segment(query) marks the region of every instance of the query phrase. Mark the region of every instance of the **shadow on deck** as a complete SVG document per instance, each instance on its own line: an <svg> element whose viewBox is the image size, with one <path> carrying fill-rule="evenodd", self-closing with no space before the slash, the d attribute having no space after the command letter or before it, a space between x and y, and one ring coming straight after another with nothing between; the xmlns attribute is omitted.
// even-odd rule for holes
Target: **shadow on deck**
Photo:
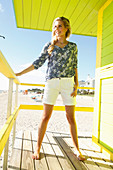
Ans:
<svg viewBox="0 0 113 170"><path fill-rule="evenodd" d="M36 131L28 132L30 131L26 131L17 134L16 137L12 155L9 163L8 168L10 170L16 169L23 170L73 170L75 169L80 170L84 170L88 169L92 170L96 170L103 169L101 170L113 169L113 162L112 162L105 157L98 149L92 145L92 138L89 136L79 136L79 143L80 149L83 155L85 155L87 159L83 163L82 161L78 161L75 155L74 154L74 148L71 139L70 135L63 133L59 133L51 132L47 131L44 137L41 149L41 151L40 155L41 159L39 160L32 160L32 153L34 152L34 148L36 147L37 136L37 132Z"/></svg>

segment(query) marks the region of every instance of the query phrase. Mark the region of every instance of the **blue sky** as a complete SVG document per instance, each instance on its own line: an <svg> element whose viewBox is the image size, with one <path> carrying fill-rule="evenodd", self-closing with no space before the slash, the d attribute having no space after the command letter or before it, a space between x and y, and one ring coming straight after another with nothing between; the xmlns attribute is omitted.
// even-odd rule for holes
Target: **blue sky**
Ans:
<svg viewBox="0 0 113 170"><path fill-rule="evenodd" d="M51 40L51 32L47 32L36 30L25 29L21 29L16 27L16 23L13 6L12 0L0 0L0 35L4 35L6 39L0 38L0 49L3 54L14 72L18 72L30 65L39 55L45 43ZM75 42L77 44L78 48L78 76L79 80L85 80L87 79L87 75L90 74L90 77L94 78L95 76L96 51L96 41L97 41L96 37L90 37L75 35L71 35L69 41ZM33 71L20 77L18 77L20 81L20 82L35 83L44 83L45 79L46 63L38 70ZM8 87L8 81L0 72L0 89L4 89Z"/></svg>

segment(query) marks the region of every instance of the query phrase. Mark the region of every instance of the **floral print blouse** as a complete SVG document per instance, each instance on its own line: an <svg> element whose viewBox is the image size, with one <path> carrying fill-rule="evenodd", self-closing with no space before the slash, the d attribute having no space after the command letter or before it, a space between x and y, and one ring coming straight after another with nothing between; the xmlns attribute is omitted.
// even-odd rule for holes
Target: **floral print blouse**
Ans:
<svg viewBox="0 0 113 170"><path fill-rule="evenodd" d="M34 68L37 69L42 66L45 62L47 59L48 61L46 75L46 80L54 78L71 77L75 75L75 68L77 68L77 52L78 54L77 46L76 44L72 42L68 42L68 43L65 47L61 48L55 45L54 44L54 48L51 54L51 57L48 53L48 48L51 43L49 41L44 47L38 59L33 62Z"/></svg>

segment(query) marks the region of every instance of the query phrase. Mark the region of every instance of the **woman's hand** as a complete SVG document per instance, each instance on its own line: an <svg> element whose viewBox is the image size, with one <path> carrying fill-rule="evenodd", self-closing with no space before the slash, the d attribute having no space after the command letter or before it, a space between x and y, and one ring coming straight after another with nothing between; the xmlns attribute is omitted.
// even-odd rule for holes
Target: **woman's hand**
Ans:
<svg viewBox="0 0 113 170"><path fill-rule="evenodd" d="M15 73L16 76L21 76L21 72L19 73Z"/></svg>
<svg viewBox="0 0 113 170"><path fill-rule="evenodd" d="M78 86L74 85L73 92L71 94L72 97L76 97L77 95L77 87Z"/></svg>
<svg viewBox="0 0 113 170"><path fill-rule="evenodd" d="M30 65L29 67L18 73L15 73L16 76L20 76L33 70L34 70L34 65Z"/></svg>

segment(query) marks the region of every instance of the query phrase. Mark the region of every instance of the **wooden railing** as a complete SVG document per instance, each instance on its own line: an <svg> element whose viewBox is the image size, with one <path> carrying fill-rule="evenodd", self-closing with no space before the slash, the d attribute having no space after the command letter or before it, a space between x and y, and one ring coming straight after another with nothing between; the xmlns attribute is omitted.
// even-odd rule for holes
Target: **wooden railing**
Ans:
<svg viewBox="0 0 113 170"><path fill-rule="evenodd" d="M6 122L0 131L0 156L2 153L4 149L4 157L3 166L3 170L6 170L7 168L8 155L9 145L9 136L11 132L12 128L13 128L13 140L12 145L14 145L15 136L16 126L16 119L18 115L20 109L24 109L39 110L43 110L43 105L26 105L20 104L22 105L18 106L18 85L38 86L46 86L43 84L36 84L20 83L18 79L12 69L3 55L1 51L0 52L0 71L3 75L9 79L9 85L8 96L7 113L7 120ZM11 113L12 107L12 100L13 86L13 82L16 83L16 87L15 104L15 108L13 113ZM93 112L94 108L92 107L76 107L76 111ZM54 110L60 111L64 111L65 109L65 107L63 106L54 106ZM90 87L77 87L80 89L90 89L94 90L94 88Z"/></svg>

